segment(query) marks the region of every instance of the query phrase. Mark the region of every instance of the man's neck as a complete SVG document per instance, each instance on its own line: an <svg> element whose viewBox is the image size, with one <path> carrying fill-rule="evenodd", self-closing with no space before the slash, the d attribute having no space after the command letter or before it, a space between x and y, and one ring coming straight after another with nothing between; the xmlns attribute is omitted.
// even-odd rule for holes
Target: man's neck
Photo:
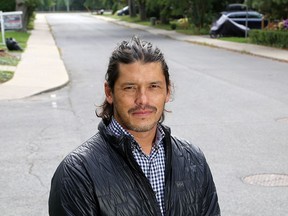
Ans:
<svg viewBox="0 0 288 216"><path fill-rule="evenodd" d="M150 130L146 132L137 132L133 130L130 130L126 129L120 125L114 117L112 117L112 123L111 121L108 127L111 129L108 129L117 135L121 135L121 133L125 133L127 136L127 132L128 133L133 136L134 139L138 144L141 148L143 152L147 155L149 155L150 154L156 138L158 126L157 124Z"/></svg>
<svg viewBox="0 0 288 216"><path fill-rule="evenodd" d="M151 130L147 132L137 132L128 130L128 132L132 134L137 143L141 146L142 151L147 155L150 155L152 149L156 134L157 129L157 125L155 125L155 127Z"/></svg>

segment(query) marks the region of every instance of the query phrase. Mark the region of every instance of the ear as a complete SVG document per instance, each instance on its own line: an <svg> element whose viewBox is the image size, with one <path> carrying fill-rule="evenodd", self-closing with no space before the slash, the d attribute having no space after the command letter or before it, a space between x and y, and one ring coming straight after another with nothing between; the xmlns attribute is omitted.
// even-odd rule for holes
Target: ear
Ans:
<svg viewBox="0 0 288 216"><path fill-rule="evenodd" d="M165 103L169 102L171 95L171 87L169 84L168 89L168 91L166 96Z"/></svg>
<svg viewBox="0 0 288 216"><path fill-rule="evenodd" d="M112 104L113 102L113 95L112 90L109 86L107 82L105 82L104 86L105 96L106 94L106 99L109 104Z"/></svg>

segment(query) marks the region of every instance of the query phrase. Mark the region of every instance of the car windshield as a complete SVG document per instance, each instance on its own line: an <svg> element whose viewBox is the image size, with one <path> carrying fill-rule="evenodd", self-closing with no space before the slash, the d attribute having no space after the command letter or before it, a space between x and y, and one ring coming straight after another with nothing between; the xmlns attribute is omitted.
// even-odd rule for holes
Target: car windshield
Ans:
<svg viewBox="0 0 288 216"><path fill-rule="evenodd" d="M239 13L227 13L226 15L230 18L232 19L237 18L247 18L245 17L252 18L262 18L261 14L253 12L243 12Z"/></svg>

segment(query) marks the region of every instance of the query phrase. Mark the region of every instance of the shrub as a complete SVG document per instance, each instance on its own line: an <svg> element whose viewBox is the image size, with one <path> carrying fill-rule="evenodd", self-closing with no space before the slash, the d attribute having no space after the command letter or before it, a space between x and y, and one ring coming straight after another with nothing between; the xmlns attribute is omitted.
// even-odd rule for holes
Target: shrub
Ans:
<svg viewBox="0 0 288 216"><path fill-rule="evenodd" d="M182 18L178 20L177 21L179 26L183 29L188 29L190 24L189 25L189 21L188 18Z"/></svg>
<svg viewBox="0 0 288 216"><path fill-rule="evenodd" d="M174 30L177 28L177 24L175 23L171 23L173 24L170 24L171 29Z"/></svg>
<svg viewBox="0 0 288 216"><path fill-rule="evenodd" d="M281 30L288 30L288 19L287 19L285 20L284 20L278 23L278 28Z"/></svg>
<svg viewBox="0 0 288 216"><path fill-rule="evenodd" d="M266 30L252 30L249 32L249 36L250 38L252 43L269 46L281 48L288 48L288 31Z"/></svg>

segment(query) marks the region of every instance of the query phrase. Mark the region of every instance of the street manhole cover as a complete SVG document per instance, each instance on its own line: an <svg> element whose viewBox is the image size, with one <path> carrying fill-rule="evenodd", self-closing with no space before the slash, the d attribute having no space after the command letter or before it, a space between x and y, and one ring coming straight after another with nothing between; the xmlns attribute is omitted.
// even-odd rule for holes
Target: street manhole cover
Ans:
<svg viewBox="0 0 288 216"><path fill-rule="evenodd" d="M258 185L270 187L283 187L288 186L288 175L284 174L257 174L255 175L247 176L243 178L243 181L246 183L254 185Z"/></svg>

